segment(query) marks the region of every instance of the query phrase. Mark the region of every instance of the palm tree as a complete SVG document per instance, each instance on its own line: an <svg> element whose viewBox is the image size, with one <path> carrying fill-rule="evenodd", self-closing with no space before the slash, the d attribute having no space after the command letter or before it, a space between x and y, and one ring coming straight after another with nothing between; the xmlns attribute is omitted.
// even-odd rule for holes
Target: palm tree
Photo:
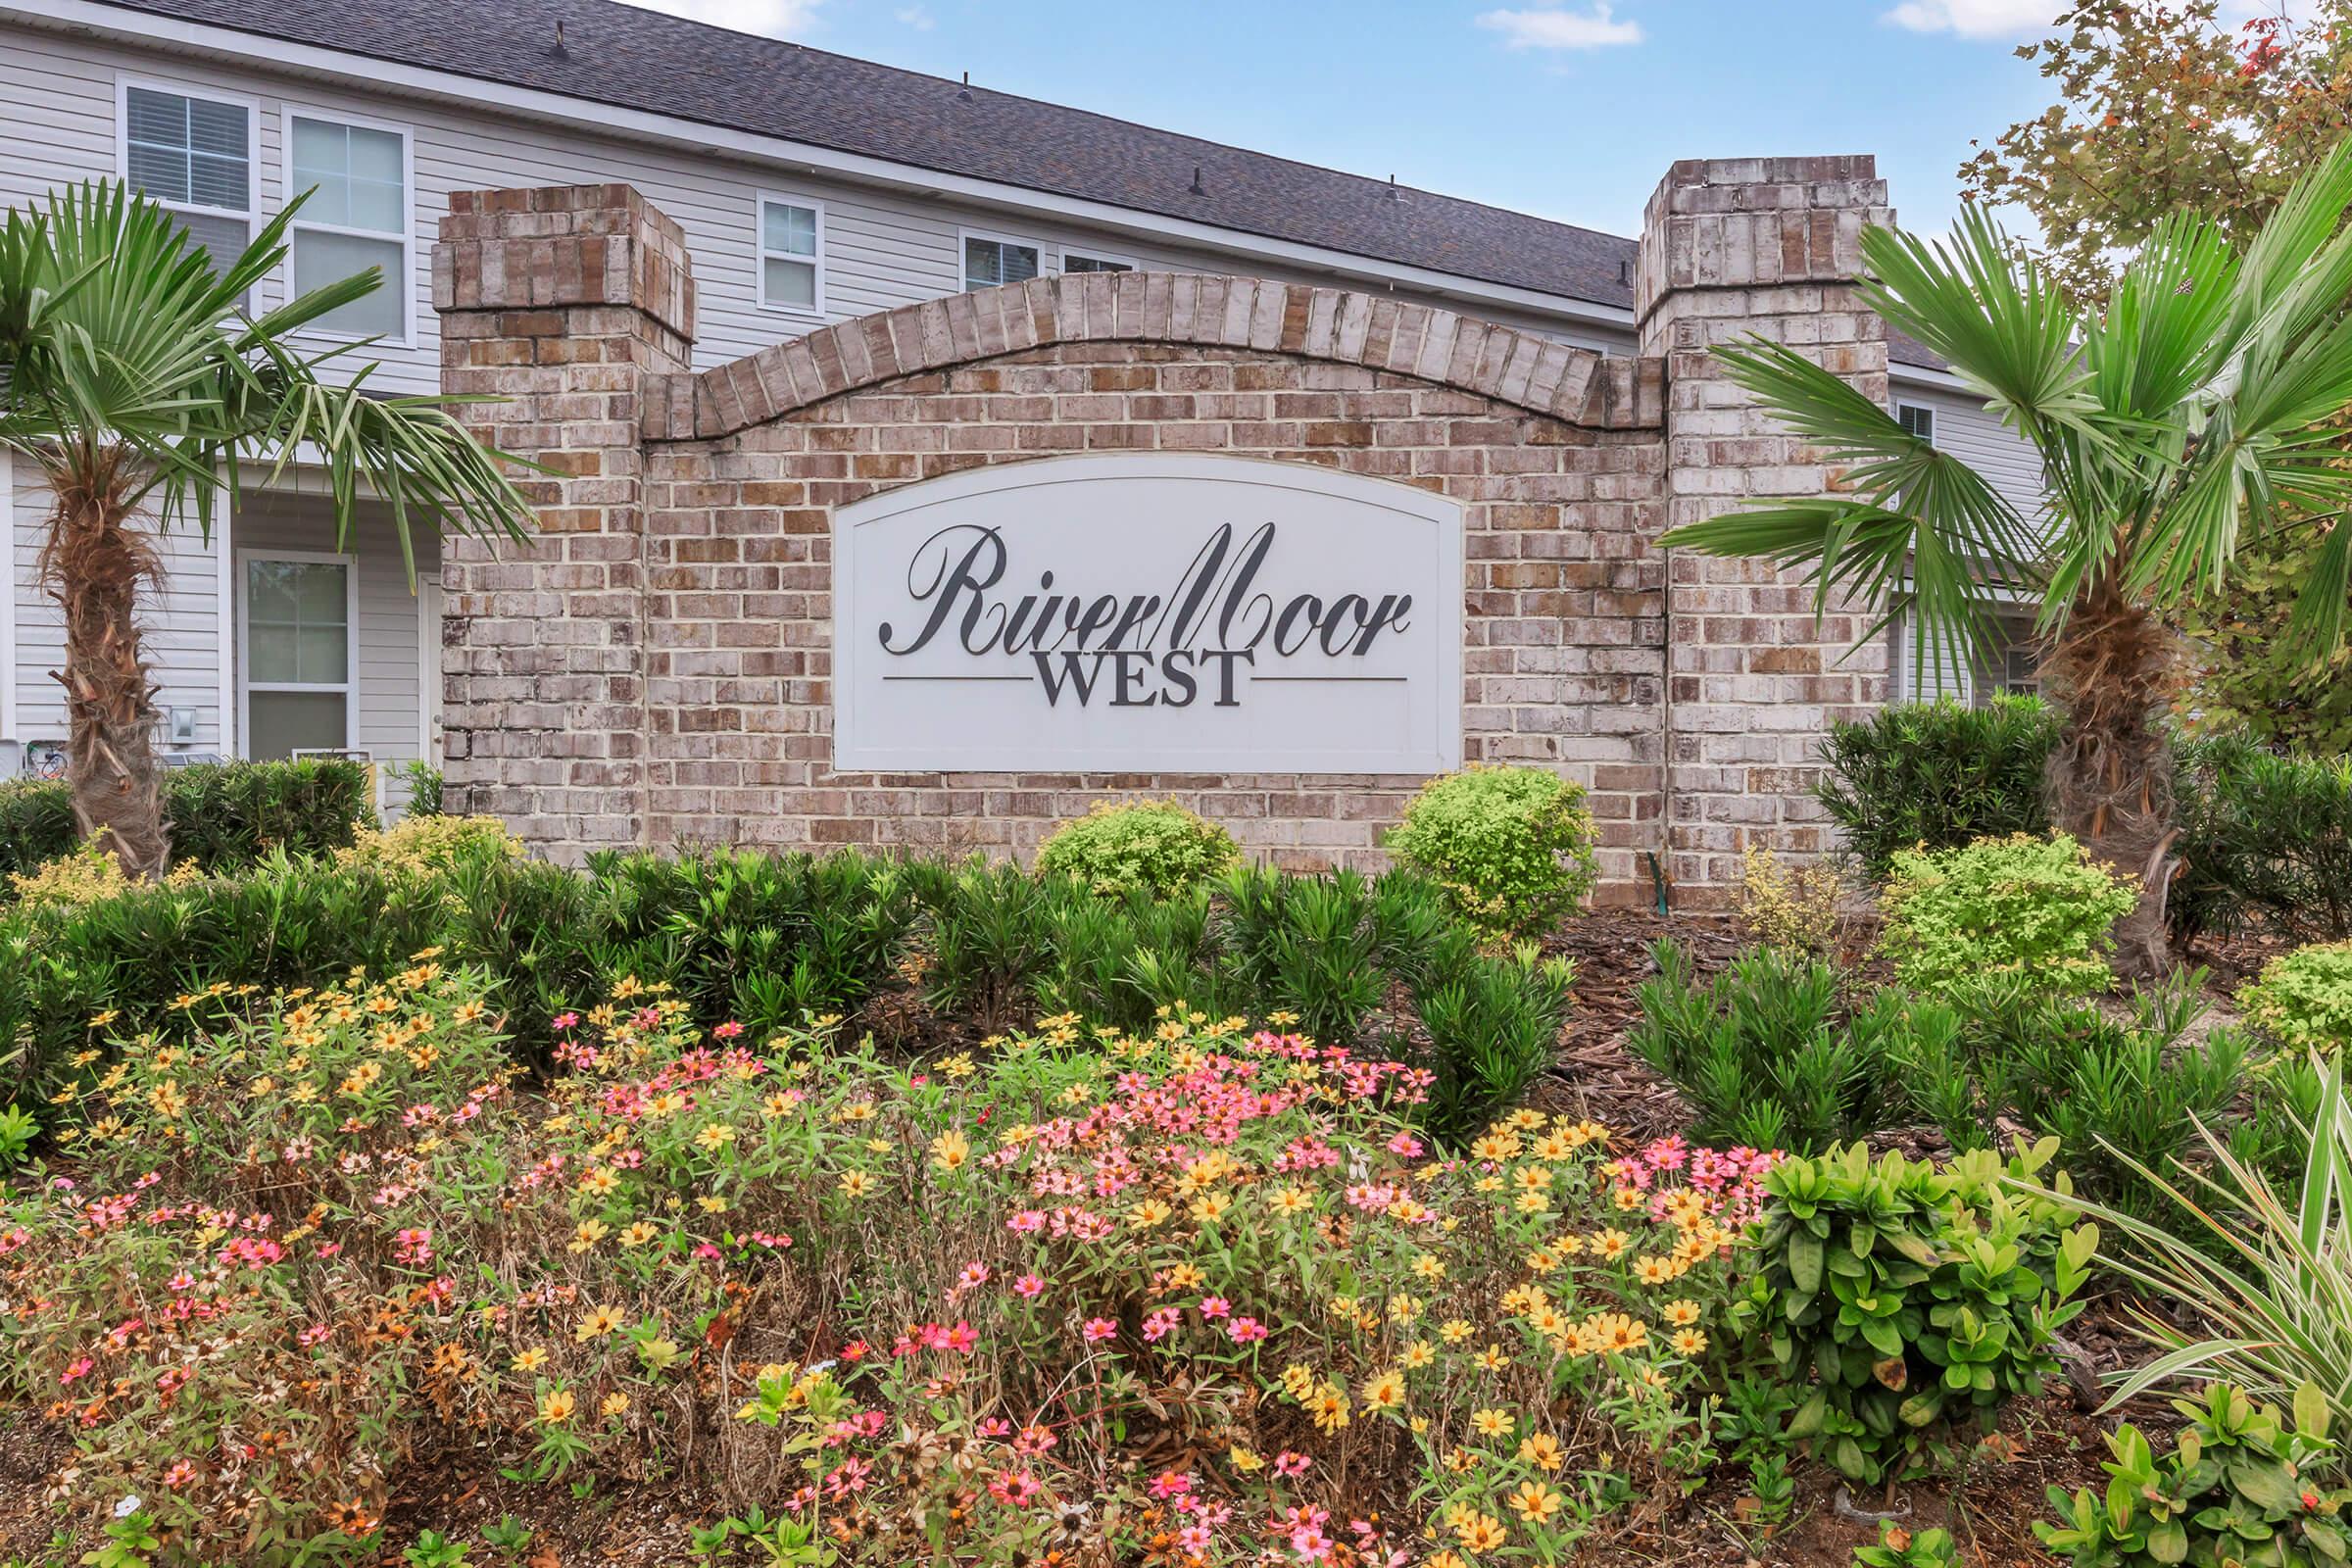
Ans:
<svg viewBox="0 0 2352 1568"><path fill-rule="evenodd" d="M366 345L298 352L290 335L381 284L377 269L312 291L255 318L240 304L282 262L293 202L238 257L211 259L161 207L112 181L50 194L45 210L12 210L0 234L0 443L38 466L53 499L38 562L42 582L64 611L69 776L78 827L85 836L104 830L126 874L154 879L170 858L153 737L156 712L138 619L139 600L160 566L147 531L194 522L210 538L217 489L235 493L241 466L265 466L272 480L291 463L316 464L327 477L339 538L347 537L364 489L388 505L414 574L413 525L522 540L530 509L499 466L504 455L478 445L437 398L369 396L366 368L336 381L330 362Z"/></svg>
<svg viewBox="0 0 2352 1568"><path fill-rule="evenodd" d="M1921 663L1989 651L1996 609L2034 606L2045 685L2061 711L2061 737L2045 775L2052 819L2110 865L2140 878L2140 905L2118 927L2120 968L2154 973L2168 963L2163 916L2176 818L2170 750L2158 721L2180 661L2170 613L2191 594L2227 588L2242 547L2272 530L2312 529L2324 540L2291 620L2291 634L2320 659L2343 637L2352 525L2338 526L2352 481L2338 466L2352 391L2352 233L2340 222L2352 199L2352 143L2308 172L2241 255L2215 222L2184 211L2160 223L2118 281L2102 315L2083 314L1980 209L1966 209L1949 243L1880 229L1863 235L1865 302L1940 357L2040 458L2045 514L2028 520L1960 459L1906 431L1886 410L1794 351L1759 340L1717 351L1737 384L1845 473L1838 496L1757 506L1670 531L1663 543L1807 568L1821 609L1834 595L1886 610L1866 637L1910 611Z"/></svg>

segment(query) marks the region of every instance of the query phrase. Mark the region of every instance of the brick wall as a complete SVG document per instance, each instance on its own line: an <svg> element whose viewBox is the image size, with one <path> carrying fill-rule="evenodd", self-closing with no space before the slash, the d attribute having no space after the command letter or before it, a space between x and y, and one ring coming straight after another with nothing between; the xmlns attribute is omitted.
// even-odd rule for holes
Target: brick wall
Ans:
<svg viewBox="0 0 2352 1568"><path fill-rule="evenodd" d="M1707 351L1753 336L1800 348L1882 404L1887 402L1886 325L1855 297L1863 225L1892 220L1871 157L1681 161L1671 169L1646 206L1635 275L1641 350L1665 361L1666 515L1676 527L1714 515L1756 498L1820 496L1834 483L1821 459L1755 407ZM1834 601L1820 620L1802 573L1678 550L1670 553L1666 802L1670 874L1684 904L1724 904L1740 877L1740 854L1751 845L1803 857L1832 847L1831 831L1810 788L1818 774L1817 746L1832 719L1858 716L1886 699L1885 643L1852 646L1870 619L1859 607Z"/></svg>
<svg viewBox="0 0 2352 1568"><path fill-rule="evenodd" d="M1868 168L1835 162L1771 212L1803 215L1797 269L1765 287L1724 264L1703 217L1744 167L1777 191L1785 166L1680 165L1663 189L1643 252L1644 357L1609 358L1394 298L1259 280L1141 272L1039 279L846 321L700 375L683 369L693 300L676 229L624 186L461 194L444 225L435 273L450 389L504 396L478 416L492 439L558 471L530 481L544 529L532 546L451 551L446 662L449 785L461 808L499 811L545 852L570 858L603 844L897 845L1018 854L1103 795L1176 794L1278 864L1377 864L1377 836L1422 780L1410 775L843 774L831 768L830 530L835 507L961 468L1084 451L1211 451L1311 464L1425 487L1462 503L1465 514L1464 757L1551 766L1589 785L1603 828L1606 898L1646 899L1645 853L1663 852L1685 883L1722 882L1726 855L1753 830L1803 849L1807 802L1755 794L1796 778L1825 713L1861 698L1862 682L1823 672L1819 636L1783 588L1735 569L1672 563L1653 544L1665 524L1728 497L1827 481L1724 396L1699 352L1720 326L1820 336L1884 384L1884 348L1830 276L1850 249L1841 215L1867 211ZM1818 264L1811 248L1816 211L1834 213Z"/></svg>

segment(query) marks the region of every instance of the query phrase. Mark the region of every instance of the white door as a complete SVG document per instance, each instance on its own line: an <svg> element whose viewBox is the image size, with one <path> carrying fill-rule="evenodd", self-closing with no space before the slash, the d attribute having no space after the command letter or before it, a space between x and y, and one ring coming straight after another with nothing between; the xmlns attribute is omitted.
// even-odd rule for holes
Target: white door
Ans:
<svg viewBox="0 0 2352 1568"><path fill-rule="evenodd" d="M442 589L438 574L419 574L417 593L419 620L418 630L420 733L419 754L428 765L438 769L443 762Z"/></svg>

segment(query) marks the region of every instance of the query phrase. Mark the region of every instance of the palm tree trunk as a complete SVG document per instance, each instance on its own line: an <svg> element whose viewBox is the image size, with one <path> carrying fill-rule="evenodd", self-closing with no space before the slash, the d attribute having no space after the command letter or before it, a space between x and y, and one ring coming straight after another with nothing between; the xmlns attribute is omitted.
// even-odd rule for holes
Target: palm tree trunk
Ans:
<svg viewBox="0 0 2352 1568"><path fill-rule="evenodd" d="M2061 712L2060 738L2048 763L2045 784L2052 824L2086 846L2092 858L2139 883L2138 904L2115 927L2115 967L2126 978L2158 978L2172 967L2165 912L2177 827L2173 755L2156 718L2169 698L2178 663L2174 636L2145 607L2103 580L2079 596L2043 662L2044 681Z"/></svg>
<svg viewBox="0 0 2352 1568"><path fill-rule="evenodd" d="M69 722L68 774L78 830L86 839L102 832L127 877L143 881L160 880L169 862L169 838L161 802L161 774L153 742L155 690L143 658L136 600L160 564L149 543L130 529L132 477L121 453L83 450L61 460L50 473L56 504L40 563L41 580L64 611L66 660L59 677L66 690Z"/></svg>

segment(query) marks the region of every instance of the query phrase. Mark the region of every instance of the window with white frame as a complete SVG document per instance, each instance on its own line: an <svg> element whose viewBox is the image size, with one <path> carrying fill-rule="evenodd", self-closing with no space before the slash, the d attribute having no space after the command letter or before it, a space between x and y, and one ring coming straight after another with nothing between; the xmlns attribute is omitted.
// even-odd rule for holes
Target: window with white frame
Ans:
<svg viewBox="0 0 2352 1568"><path fill-rule="evenodd" d="M823 212L818 204L764 196L760 200L759 248L759 301L763 308L817 314L823 311Z"/></svg>
<svg viewBox="0 0 2352 1568"><path fill-rule="evenodd" d="M241 255L251 242L255 200L254 149L257 126L254 106L244 101L209 97L125 81L120 91L121 167L124 180L178 218L192 240L206 251L217 271Z"/></svg>
<svg viewBox="0 0 2352 1568"><path fill-rule="evenodd" d="M409 139L405 130L295 112L289 114L287 133L287 195L310 194L297 213L290 232L291 287L296 296L376 267L382 272L382 285L312 321L311 327L332 333L405 341L409 333L409 309L415 286L410 260Z"/></svg>
<svg viewBox="0 0 2352 1568"><path fill-rule="evenodd" d="M967 233L962 236L964 288L968 291L1027 280L1039 276L1041 250L1035 244L989 235Z"/></svg>
<svg viewBox="0 0 2352 1568"><path fill-rule="evenodd" d="M1916 438L1926 441L1933 445L1936 439L1935 412L1932 407L1916 404L1898 403L1895 408L1896 418L1902 429Z"/></svg>
<svg viewBox="0 0 2352 1568"><path fill-rule="evenodd" d="M1064 249L1062 270L1067 273L1104 272L1112 273L1137 270L1136 263L1104 254Z"/></svg>
<svg viewBox="0 0 2352 1568"><path fill-rule="evenodd" d="M301 752L344 749L350 745L352 700L354 566L347 555L246 556L243 576L241 652L245 678L245 756L258 760L283 759Z"/></svg>

